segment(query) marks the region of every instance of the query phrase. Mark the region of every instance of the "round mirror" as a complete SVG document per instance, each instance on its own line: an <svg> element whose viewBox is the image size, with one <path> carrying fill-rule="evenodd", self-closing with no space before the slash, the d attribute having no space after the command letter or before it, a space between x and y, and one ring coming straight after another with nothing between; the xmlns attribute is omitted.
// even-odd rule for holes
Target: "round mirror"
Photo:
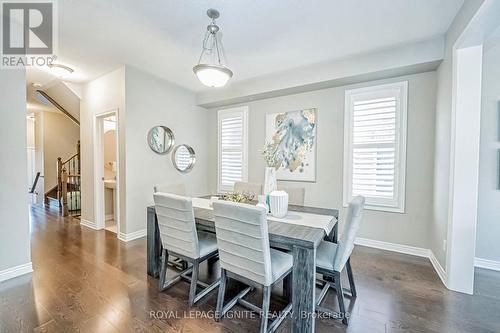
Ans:
<svg viewBox="0 0 500 333"><path fill-rule="evenodd" d="M169 152L172 148L174 144L174 136L172 131L168 127L162 126L157 126L150 129L148 133L148 143L151 149L155 152L159 154L165 154Z"/></svg>
<svg viewBox="0 0 500 333"><path fill-rule="evenodd" d="M188 145L182 144L184 145L179 145L175 147L172 156L172 161L176 169L181 172L189 172L194 166L196 159L195 153L192 147Z"/></svg>

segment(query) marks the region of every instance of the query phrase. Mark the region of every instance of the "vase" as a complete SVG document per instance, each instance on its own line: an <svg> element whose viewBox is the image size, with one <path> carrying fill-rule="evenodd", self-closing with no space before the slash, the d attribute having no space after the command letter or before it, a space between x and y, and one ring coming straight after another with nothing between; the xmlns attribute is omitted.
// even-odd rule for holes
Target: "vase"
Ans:
<svg viewBox="0 0 500 333"><path fill-rule="evenodd" d="M288 209L288 195L289 194L284 191L274 191L269 194L269 204L271 212L272 215L279 218L285 217L287 213Z"/></svg>
<svg viewBox="0 0 500 333"><path fill-rule="evenodd" d="M265 195L258 195L258 202L256 206L264 208L267 211L265 212L269 212L269 207L267 201L267 196Z"/></svg>
<svg viewBox="0 0 500 333"><path fill-rule="evenodd" d="M269 195L271 192L276 190L277 188L276 175L276 169L273 167L266 167L265 172L264 193L265 195Z"/></svg>

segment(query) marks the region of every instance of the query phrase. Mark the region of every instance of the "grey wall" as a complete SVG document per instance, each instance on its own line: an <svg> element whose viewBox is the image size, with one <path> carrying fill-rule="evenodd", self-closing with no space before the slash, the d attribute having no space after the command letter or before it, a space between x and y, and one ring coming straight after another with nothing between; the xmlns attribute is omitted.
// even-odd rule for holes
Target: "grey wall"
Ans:
<svg viewBox="0 0 500 333"><path fill-rule="evenodd" d="M195 94L166 81L158 78L132 67L126 66L126 73L126 148L126 182L127 192L126 199L127 233L135 232L146 228L146 206L153 204L153 185L164 183L185 183L189 195L208 195L207 174L209 147L207 141L209 128L207 124L208 111L196 106ZM163 125L168 127L174 132L176 144L187 144L193 147L196 153L196 164L191 172L183 174L174 169L171 159L171 153L164 155L158 155L150 149L146 140L149 129L158 125Z"/></svg>
<svg viewBox="0 0 500 333"><path fill-rule="evenodd" d="M500 261L500 246L499 242L500 232L500 43L494 47L485 51L483 58L482 106L481 117L481 136L479 182L478 215L476 241L476 257L496 261Z"/></svg>
<svg viewBox="0 0 500 333"><path fill-rule="evenodd" d="M446 35L445 56L437 72L437 93L435 126L436 126L434 178L435 178L434 189L434 205L433 210L434 214L431 223L429 232L430 248L443 268L446 269L446 250L443 245L443 241L447 239L449 211L449 186L451 134L452 94L453 64L453 46L473 16L484 0L469 0L464 2L463 6L455 18Z"/></svg>
<svg viewBox="0 0 500 333"><path fill-rule="evenodd" d="M406 213L402 214L371 211L367 211L359 236L364 238L419 247L428 248L428 229L432 213L434 152L434 131L436 92L436 72L425 73L354 85L327 89L251 102L245 105L249 105L249 182L263 182L265 164L259 152L265 141L265 114L314 107L318 109L317 174L317 183L289 183L294 186L304 186L306 190L306 204L314 206L342 208L342 191L344 100L344 89L407 80L409 81L408 135L407 158ZM216 192L217 162L217 138L215 134L217 127L216 109L211 109L210 120L214 135L209 136L211 145L209 186L212 192Z"/></svg>
<svg viewBox="0 0 500 333"><path fill-rule="evenodd" d="M17 266L31 262L28 208L27 160L26 107L26 89L25 72L21 70L2 70L0 76L0 89L1 93L0 104L0 227L0 271Z"/></svg>

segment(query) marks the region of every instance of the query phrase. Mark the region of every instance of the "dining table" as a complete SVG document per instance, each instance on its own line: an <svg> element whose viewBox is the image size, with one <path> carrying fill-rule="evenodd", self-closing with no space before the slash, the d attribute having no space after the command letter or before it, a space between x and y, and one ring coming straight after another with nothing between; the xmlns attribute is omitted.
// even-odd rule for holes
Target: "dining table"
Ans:
<svg viewBox="0 0 500 333"><path fill-rule="evenodd" d="M292 332L314 332L315 322L316 250L322 240L337 242L338 232L338 220L339 210L333 209L294 205L289 205L287 215L282 218L274 218L269 213L268 222L268 227L270 247L287 251L293 255L293 264L291 281L290 296L292 300ZM159 276L161 261L162 246L156 213L154 206L148 206L147 211L147 273L154 278ZM193 198L193 208L197 229L209 232L215 233L215 220L212 208L206 196L202 198Z"/></svg>

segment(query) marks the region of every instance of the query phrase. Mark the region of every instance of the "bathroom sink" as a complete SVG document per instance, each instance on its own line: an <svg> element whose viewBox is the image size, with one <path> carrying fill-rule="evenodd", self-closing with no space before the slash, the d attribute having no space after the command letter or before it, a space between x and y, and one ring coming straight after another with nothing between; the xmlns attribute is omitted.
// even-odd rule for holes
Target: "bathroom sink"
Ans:
<svg viewBox="0 0 500 333"><path fill-rule="evenodd" d="M114 189L116 188L116 180L110 179L108 180L104 180L104 184L105 188Z"/></svg>

